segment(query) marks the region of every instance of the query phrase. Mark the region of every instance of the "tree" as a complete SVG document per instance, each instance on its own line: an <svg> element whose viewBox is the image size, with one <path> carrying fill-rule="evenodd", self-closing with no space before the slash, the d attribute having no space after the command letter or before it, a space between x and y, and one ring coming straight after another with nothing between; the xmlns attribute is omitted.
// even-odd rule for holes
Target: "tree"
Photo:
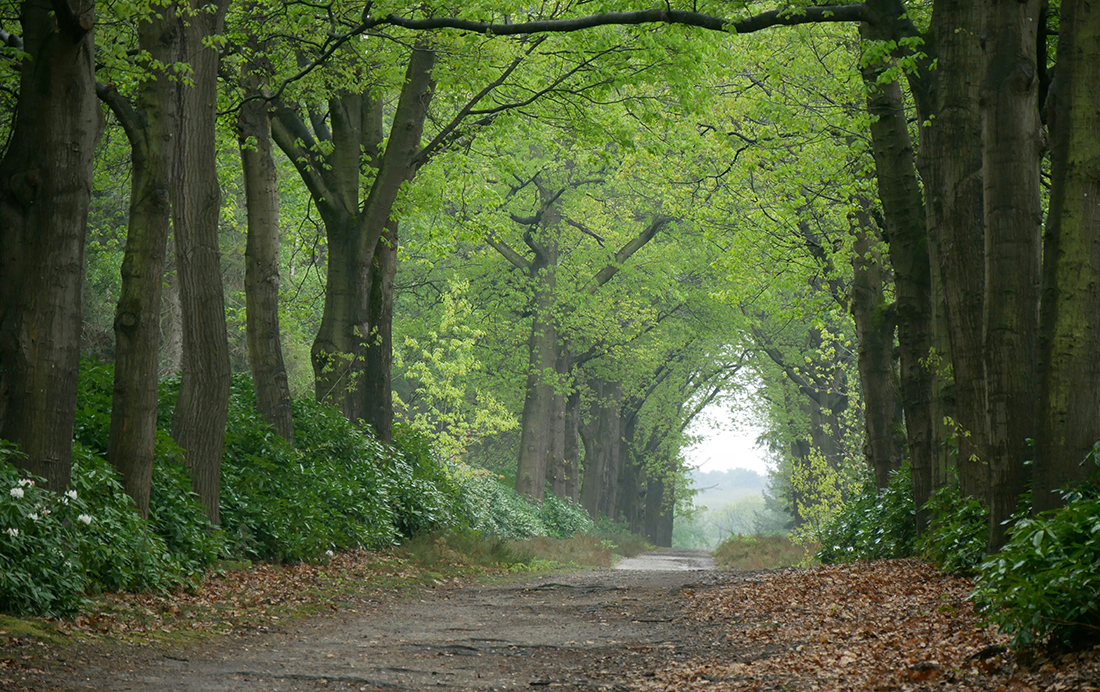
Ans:
<svg viewBox="0 0 1100 692"><path fill-rule="evenodd" d="M1062 4L1055 84L1051 88L1047 112L1051 139L1051 197L1044 240L1042 308L1040 334L1042 368L1033 483L1033 512L1041 512L1061 503L1060 486L1082 482L1089 468L1082 462L1100 437L1100 403L1095 399L1100 393L1100 299L1098 295L1100 263L1100 105L1095 85L1100 77L1100 9L1083 2L1075 1Z"/></svg>
<svg viewBox="0 0 1100 692"><path fill-rule="evenodd" d="M131 147L131 183L127 238L121 270L121 287L114 320L115 362L110 428L107 457L120 472L125 490L134 500L139 513L148 517L156 436L161 295L164 282L165 253L171 218L171 199L176 150L174 139L179 127L178 101L171 71L179 56L179 22L174 5L170 4L137 20L138 50L148 57L150 73L138 84L133 100L120 93L115 82L97 85L97 92L121 124Z"/></svg>
<svg viewBox="0 0 1100 692"><path fill-rule="evenodd" d="M191 83L176 83L180 122L172 192L173 223L180 290L183 348L180 393L172 419L172 437L185 453L185 461L192 478L193 487L205 507L211 523L219 524L220 471L229 396L229 358L218 234L221 196L215 161L219 51L209 42L222 32L228 0L200 0L180 9L180 58L191 65Z"/></svg>
<svg viewBox="0 0 1100 692"><path fill-rule="evenodd" d="M263 57L265 47L252 35L246 41L247 60L241 69L241 82L247 98L239 109L237 124L247 209L247 234L245 288L246 298L246 326L250 365L260 414L275 428L278 434L293 444L294 434L289 385L283 356L279 325L279 208L277 171L273 153L269 104L260 97L263 84L269 77L270 68ZM255 10L255 3L245 11Z"/></svg>
<svg viewBox="0 0 1100 692"><path fill-rule="evenodd" d="M1 30L4 43L21 51L19 94L14 127L0 166L0 436L16 443L27 456L20 462L28 472L45 478L50 489L61 490L69 483L79 358L85 227L89 204L95 143L102 128L95 97L93 27L96 18L92 1L56 0L52 3L26 2L21 5L21 33Z"/></svg>

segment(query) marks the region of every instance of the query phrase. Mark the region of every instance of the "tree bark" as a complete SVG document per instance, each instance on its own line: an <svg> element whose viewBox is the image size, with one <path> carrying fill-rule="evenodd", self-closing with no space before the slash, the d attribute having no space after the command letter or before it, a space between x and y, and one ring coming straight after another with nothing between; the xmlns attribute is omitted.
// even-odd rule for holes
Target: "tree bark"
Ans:
<svg viewBox="0 0 1100 692"><path fill-rule="evenodd" d="M521 422L521 438L515 488L517 492L540 501L544 496L552 433L559 334L553 314L556 286L556 269L558 261L558 235L561 222L560 211L553 202L548 203L547 191L542 191L544 210L537 231L530 232L530 245L536 254L529 265L528 275L534 284L533 318L528 343L528 366L524 407Z"/></svg>
<svg viewBox="0 0 1100 692"><path fill-rule="evenodd" d="M19 79L19 96L9 148L0 164L0 436L19 445L27 456L19 462L26 471L44 478L49 489L61 491L70 481L82 319L81 302L85 232L92 182L94 149L101 127L95 92L93 42L94 4L89 0L22 3L22 49L27 55Z"/></svg>
<svg viewBox="0 0 1100 692"><path fill-rule="evenodd" d="M899 414L900 404L894 367L893 349L895 325L893 305L887 302L884 292L882 259L876 246L877 240L870 217L862 210L857 210L852 229L854 236L852 255L854 275L851 293L851 310L856 328L858 348L858 368L864 401L865 455L879 489L886 488L890 473L900 468L904 448L903 423Z"/></svg>
<svg viewBox="0 0 1100 692"><path fill-rule="evenodd" d="M167 73L152 74L141 86L133 105L110 87L101 87L100 94L122 124L132 148L131 190L128 231L121 273L121 288L115 316L115 363L110 430L106 456L121 474L124 486L142 517L148 517L156 439L161 303L167 240L171 223L171 199L176 141L179 124L176 86ZM147 52L158 65L173 65L179 58L178 22L174 6L167 6L138 24L139 49Z"/></svg>
<svg viewBox="0 0 1100 692"><path fill-rule="evenodd" d="M883 65L871 65L864 68L864 82L869 86L868 109L871 116L872 143L880 196L885 216L889 253L895 276L896 312L900 358L900 384L916 506L922 507L931 493L931 375L922 362L929 354L932 343L931 274L924 211L904 111L901 91L897 82L877 83ZM889 38L881 31L882 19L862 25L862 34L869 39Z"/></svg>
<svg viewBox="0 0 1100 692"><path fill-rule="evenodd" d="M981 138L980 81L975 67L982 62L978 28L982 22L980 3L936 0L933 11L930 46L937 61L936 70L922 72L914 86L921 122L921 167L924 180L928 234L935 249L944 292L946 321L955 394L955 434L958 447L957 466L961 493L965 496L988 499L988 422L986 416L985 367L983 357L983 331L985 264L983 193Z"/></svg>
<svg viewBox="0 0 1100 692"><path fill-rule="evenodd" d="M180 121L173 204L173 218L179 275L183 346L180 393L172 421L172 437L183 450L193 486L212 524L219 524L220 474L229 397L230 371L218 235L221 196L215 162L218 51L203 42L221 32L228 0L217 0L213 3L202 2L180 20L181 58L191 65L192 85L178 84Z"/></svg>
<svg viewBox="0 0 1100 692"><path fill-rule="evenodd" d="M1014 512L1025 483L1025 460L1029 457L1028 439L1034 437L1036 377L1041 216L1039 170L1041 143L1038 110L1038 85L1036 45L1040 0L984 0L983 5L983 76L981 98L986 260L985 289L985 361L989 431L990 507L990 548L995 551L1003 545L1007 528L1004 523Z"/></svg>
<svg viewBox="0 0 1100 692"><path fill-rule="evenodd" d="M246 329L250 368L253 379L258 412L279 434L293 445L294 433L289 386L281 345L279 314L279 207L277 169L274 162L269 104L265 101L255 98L243 104L238 115L238 130L247 212L247 234L245 258ZM257 97L268 72L263 64L262 47L250 36L248 60L242 69L241 80L249 97Z"/></svg>
<svg viewBox="0 0 1100 692"><path fill-rule="evenodd" d="M1052 136L1051 157L1052 190L1044 243L1042 308L1040 334L1043 363L1035 453L1032 511L1036 513L1059 506L1062 501L1058 488L1079 484L1095 466L1083 461L1100 437L1100 232L1100 91L1100 7L1082 0L1067 0L1062 6L1055 82L1049 99L1048 124Z"/></svg>
<svg viewBox="0 0 1100 692"><path fill-rule="evenodd" d="M434 87L432 76L436 53L420 44L412 52L384 151L381 101L369 94L342 94L329 100L330 132L310 130L295 110L283 104L277 111L272 133L276 142L294 164L324 219L329 257L323 320L311 350L317 399L337 406L348 419L369 422L384 440L392 427L391 380L387 314L392 312L393 279L387 273L396 261L396 234L391 248L384 239L401 185L414 176L421 162L420 142ZM366 198L360 205L360 177L365 166L377 169ZM368 354L372 333L382 351ZM323 154L319 141L331 142L331 154ZM324 120L319 116L310 119L318 124Z"/></svg>
<svg viewBox="0 0 1100 692"><path fill-rule="evenodd" d="M622 392L620 383L598 380L593 385L594 400L587 423L580 427L585 450L584 475L580 490L580 502L594 520L601 514L613 518L620 469Z"/></svg>
<svg viewBox="0 0 1100 692"><path fill-rule="evenodd" d="M392 366L392 326L394 307L394 293L393 289L397 266L398 223L395 219L386 222L386 230L375 251L371 275L371 285L369 315L371 329L365 347L365 382L368 400L365 410L364 419L373 428L379 439L389 443L392 439L393 415L391 380Z"/></svg>
<svg viewBox="0 0 1100 692"><path fill-rule="evenodd" d="M558 498L571 498L571 489L579 468L578 460L575 455L577 448L576 431L571 424L569 402L572 394L562 390L567 382L572 389L572 357L566 344L559 344L555 367L556 376L559 383L554 392L551 416L551 442L548 457L547 480L550 484L552 493ZM573 457L567 449L570 445L571 433Z"/></svg>

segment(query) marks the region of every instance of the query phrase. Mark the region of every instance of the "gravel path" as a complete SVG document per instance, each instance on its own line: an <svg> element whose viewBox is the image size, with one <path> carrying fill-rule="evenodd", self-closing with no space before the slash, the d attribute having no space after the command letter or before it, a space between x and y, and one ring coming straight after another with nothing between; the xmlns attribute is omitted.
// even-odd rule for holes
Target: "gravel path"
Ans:
<svg viewBox="0 0 1100 692"><path fill-rule="evenodd" d="M559 689L625 689L670 661L698 657L709 645L707 626L681 618L690 594L747 578L715 570L703 551L663 551L620 563L618 568L539 578L522 583L439 588L415 600L380 604L354 614L346 613L304 621L287 631L228 641L183 654L151 654L81 671L83 680L73 680L71 689L117 691L266 691L336 689L365 690L506 690L547 686Z"/></svg>

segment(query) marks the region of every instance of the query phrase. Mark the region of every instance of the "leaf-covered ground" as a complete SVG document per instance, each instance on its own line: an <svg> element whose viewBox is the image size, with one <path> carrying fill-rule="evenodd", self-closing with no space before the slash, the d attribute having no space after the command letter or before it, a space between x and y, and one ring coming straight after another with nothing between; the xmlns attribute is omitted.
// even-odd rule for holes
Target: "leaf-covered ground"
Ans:
<svg viewBox="0 0 1100 692"><path fill-rule="evenodd" d="M334 689L505 689L626 690L680 692L707 690L1100 690L1100 648L1058 657L1017 657L1006 648L1007 639L979 623L967 598L971 584L916 561L890 561L783 571L634 573L601 570L484 585L422 568L397 557L347 552L326 565L266 566L214 575L193 591L167 596L112 596L98 600L98 612L59 622L0 620L0 690L110 689L293 690Z"/></svg>
<svg viewBox="0 0 1100 692"><path fill-rule="evenodd" d="M1007 638L982 625L967 598L973 586L968 580L945 575L929 565L910 560L886 560L764 574L754 581L696 595L688 612L690 618L720 624L724 640L756 644L722 662L709 656L663 667L643 689L682 690L771 690L775 689L880 690L936 689L950 690L1100 690L1100 648L1050 659L1038 654L1018 660L1007 648Z"/></svg>

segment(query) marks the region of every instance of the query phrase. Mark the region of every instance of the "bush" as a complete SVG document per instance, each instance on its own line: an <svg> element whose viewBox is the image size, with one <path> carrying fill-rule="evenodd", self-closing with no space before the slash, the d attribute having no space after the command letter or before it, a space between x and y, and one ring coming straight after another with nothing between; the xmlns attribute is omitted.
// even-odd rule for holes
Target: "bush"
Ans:
<svg viewBox="0 0 1100 692"><path fill-rule="evenodd" d="M395 480L384 472L387 454L384 446L332 408L312 401L300 400L294 402L296 449L276 434L255 412L250 381L240 376L234 380L222 473L221 521L232 552L238 556L280 561L294 561L319 558L327 551L358 547L379 548L395 544L397 536L394 513L390 500Z"/></svg>
<svg viewBox="0 0 1100 692"><path fill-rule="evenodd" d="M224 551L224 542L221 533L209 524L203 507L192 489L189 474L182 465L183 451L171 438L167 431L170 419L170 406L178 395L178 378L161 384L159 393L160 409L156 442L149 512L149 523L153 531L162 538L170 554L186 575L198 574L213 563ZM113 367L85 359L81 364L74 438L78 444L102 456L106 455L109 435L113 382Z"/></svg>
<svg viewBox="0 0 1100 692"><path fill-rule="evenodd" d="M879 492L869 474L864 480L860 492L846 502L843 508L820 533L820 547L816 556L824 564L848 562L858 559L876 559L906 557L914 554L916 546L915 508L909 467L907 463L891 475L888 487Z"/></svg>
<svg viewBox="0 0 1100 692"><path fill-rule="evenodd" d="M169 552L164 540L152 531L148 523L138 515L131 498L126 494L116 471L107 461L79 443L74 448L71 488L76 491L88 520L82 530L78 517L75 549L88 577L90 589L94 591L165 591L182 581L184 574L181 566Z"/></svg>
<svg viewBox="0 0 1100 692"><path fill-rule="evenodd" d="M18 453L8 443L0 443L0 483L5 491L0 497L0 594L0 610L55 615L69 614L80 607L84 593L114 590L163 591L183 582L186 572L168 550L164 542L135 511L131 499L124 492L115 470L103 459L79 443L74 447L71 489L61 494L41 489L39 479L25 476L10 462Z"/></svg>
<svg viewBox="0 0 1100 692"><path fill-rule="evenodd" d="M1096 641L1100 636L1100 494L1094 481L1081 489L1063 494L1065 506L1033 518L1022 518L1013 528L1008 542L1000 553L992 556L981 565L974 600L987 619L998 625L1001 631L1013 635L1013 645L1020 646L1041 642L1053 645L1074 647Z"/></svg>
<svg viewBox="0 0 1100 692"><path fill-rule="evenodd" d="M517 539L546 535L546 529L542 522L538 507L519 495L511 488L504 486L497 477L488 471L459 464L453 468L453 477L460 490L458 506L460 519L470 528L495 536Z"/></svg>
<svg viewBox="0 0 1100 692"><path fill-rule="evenodd" d="M83 514L73 494L59 495L40 488L41 480L21 473L12 462L20 453L9 443L0 439L0 611L46 615L67 615L80 607L88 579L74 549L75 532L86 525L76 519Z"/></svg>
<svg viewBox="0 0 1100 692"><path fill-rule="evenodd" d="M920 540L920 551L923 556L938 565L942 570L952 573L968 573L976 570L984 558L989 530L989 511L977 498L962 498L956 481L935 492L925 506L930 518L928 530Z"/></svg>
<svg viewBox="0 0 1100 692"><path fill-rule="evenodd" d="M458 506L460 490L452 478L445 463L433 452L430 438L402 424L394 425L393 437L396 454L391 455L388 470L394 477L396 484L392 499L397 530L403 537L408 538L453 525L459 510Z"/></svg>
<svg viewBox="0 0 1100 692"><path fill-rule="evenodd" d="M586 533L594 529L595 525L585 509L578 504L567 498L560 498L547 493L540 508L539 516L548 536L558 538L569 538L579 533Z"/></svg>

